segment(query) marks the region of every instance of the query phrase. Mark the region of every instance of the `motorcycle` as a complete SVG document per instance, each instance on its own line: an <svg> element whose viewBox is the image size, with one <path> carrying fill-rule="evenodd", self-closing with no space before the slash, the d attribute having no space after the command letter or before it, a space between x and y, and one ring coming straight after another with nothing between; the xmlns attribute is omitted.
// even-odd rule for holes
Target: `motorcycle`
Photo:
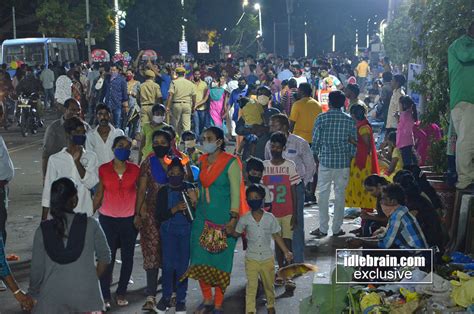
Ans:
<svg viewBox="0 0 474 314"><path fill-rule="evenodd" d="M17 111L16 112L18 126L20 127L22 136L24 137L28 136L28 132L31 131L32 134L37 134L38 128L44 126L39 116L38 112L38 108L40 99L38 94L33 93L28 96L22 95L18 97Z"/></svg>

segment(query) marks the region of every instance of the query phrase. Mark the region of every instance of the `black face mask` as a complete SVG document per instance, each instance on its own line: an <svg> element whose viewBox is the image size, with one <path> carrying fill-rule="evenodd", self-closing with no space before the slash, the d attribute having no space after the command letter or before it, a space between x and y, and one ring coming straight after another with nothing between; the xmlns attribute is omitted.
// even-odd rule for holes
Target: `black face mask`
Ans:
<svg viewBox="0 0 474 314"><path fill-rule="evenodd" d="M238 87L240 90L244 90L246 86L247 85L240 85L239 83Z"/></svg>
<svg viewBox="0 0 474 314"><path fill-rule="evenodd" d="M153 146L153 150L155 154L158 158L162 158L169 153L170 149L170 146L163 146L159 145L161 146Z"/></svg>
<svg viewBox="0 0 474 314"><path fill-rule="evenodd" d="M256 176L248 175L248 179L250 183L254 184L258 184L260 183L262 178L258 176Z"/></svg>
<svg viewBox="0 0 474 314"><path fill-rule="evenodd" d="M281 159L282 157L282 153L284 152L278 151L271 151L271 154L272 158L277 159Z"/></svg>

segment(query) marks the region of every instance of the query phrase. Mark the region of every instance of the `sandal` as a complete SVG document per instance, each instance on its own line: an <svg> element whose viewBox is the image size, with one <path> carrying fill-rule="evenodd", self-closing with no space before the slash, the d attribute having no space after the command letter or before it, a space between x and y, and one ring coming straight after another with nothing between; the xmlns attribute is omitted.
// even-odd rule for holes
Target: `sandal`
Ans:
<svg viewBox="0 0 474 314"><path fill-rule="evenodd" d="M276 276L275 279L275 286L283 286L285 283L284 279L282 277Z"/></svg>
<svg viewBox="0 0 474 314"><path fill-rule="evenodd" d="M321 232L319 228L317 229L316 229L311 232L310 231L310 235L314 236L319 239L320 238L326 237L327 235L327 233L325 233Z"/></svg>
<svg viewBox="0 0 474 314"><path fill-rule="evenodd" d="M213 309L214 311L214 306L213 304L209 304L201 303L198 307L194 312L194 314L205 314L212 313Z"/></svg>
<svg viewBox="0 0 474 314"><path fill-rule="evenodd" d="M126 300L124 296L118 296L118 294L115 298L116 303L119 307L123 307L128 306L129 302Z"/></svg>
<svg viewBox="0 0 474 314"><path fill-rule="evenodd" d="M8 256L7 254L6 260L10 262L13 261L19 261L20 257L17 255L13 254L9 254Z"/></svg>

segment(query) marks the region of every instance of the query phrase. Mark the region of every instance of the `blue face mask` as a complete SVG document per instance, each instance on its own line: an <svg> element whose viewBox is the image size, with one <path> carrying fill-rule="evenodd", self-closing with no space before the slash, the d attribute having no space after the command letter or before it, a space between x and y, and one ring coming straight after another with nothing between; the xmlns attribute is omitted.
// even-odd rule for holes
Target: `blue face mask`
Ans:
<svg viewBox="0 0 474 314"><path fill-rule="evenodd" d="M84 145L86 141L86 135L73 135L72 138L72 142L76 145Z"/></svg>
<svg viewBox="0 0 474 314"><path fill-rule="evenodd" d="M217 144L214 142L204 142L202 148L202 150L206 153L210 154L214 153L217 149Z"/></svg>
<svg viewBox="0 0 474 314"><path fill-rule="evenodd" d="M263 199L259 199L255 200L247 200L247 202L252 211L255 211L260 209L263 208Z"/></svg>
<svg viewBox="0 0 474 314"><path fill-rule="evenodd" d="M114 154L117 159L121 161L125 161L129 159L131 152L131 150L126 148L118 148L114 149Z"/></svg>

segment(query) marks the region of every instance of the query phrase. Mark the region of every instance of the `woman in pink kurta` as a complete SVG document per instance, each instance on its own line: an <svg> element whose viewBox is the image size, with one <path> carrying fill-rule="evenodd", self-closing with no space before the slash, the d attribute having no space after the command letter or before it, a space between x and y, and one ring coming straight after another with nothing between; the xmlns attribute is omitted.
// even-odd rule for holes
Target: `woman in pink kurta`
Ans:
<svg viewBox="0 0 474 314"><path fill-rule="evenodd" d="M223 126L224 106L226 96L224 88L219 85L215 82L213 82L211 87L208 92L210 101L209 112L211 119L211 124L220 128L224 127Z"/></svg>

